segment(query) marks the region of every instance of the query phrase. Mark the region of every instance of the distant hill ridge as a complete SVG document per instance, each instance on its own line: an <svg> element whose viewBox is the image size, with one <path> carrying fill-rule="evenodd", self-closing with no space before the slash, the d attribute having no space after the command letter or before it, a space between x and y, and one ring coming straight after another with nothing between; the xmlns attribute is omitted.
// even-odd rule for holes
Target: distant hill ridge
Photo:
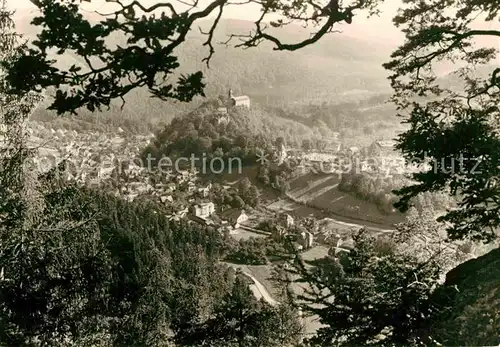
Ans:
<svg viewBox="0 0 500 347"><path fill-rule="evenodd" d="M382 43L357 39L336 33L327 35L318 43L294 52L281 52L273 51L269 44L247 50L215 44L216 52L210 64L210 69L201 61L209 53L203 43L207 38L195 27L188 36L185 43L178 47L177 52L181 66L179 73L203 70L207 81L206 95L212 97L227 93L228 88L232 88L237 95L244 94L261 103L273 105L300 102L342 102L348 99L362 99L381 92L387 91L389 86L385 78L387 74L380 65L388 59L392 48ZM126 97L127 104L122 112L117 105L110 113L122 113L127 117L139 117L145 120L152 118L166 122L170 121L174 116L197 106L203 99L198 97L192 105L149 99L150 93L145 89L135 91ZM248 21L227 19L220 22L214 38L214 43L225 41L230 33L248 33L254 24ZM284 42L293 42L307 37L308 31L298 26L292 25L275 31ZM30 38L34 38L39 29L29 24L34 15L17 16L17 30ZM83 62L82 58L66 53L58 58L59 63L65 67ZM116 34L110 41L115 44L124 40ZM209 21L202 21L198 24L202 27L209 25ZM92 15L92 21L101 20L97 15Z"/></svg>

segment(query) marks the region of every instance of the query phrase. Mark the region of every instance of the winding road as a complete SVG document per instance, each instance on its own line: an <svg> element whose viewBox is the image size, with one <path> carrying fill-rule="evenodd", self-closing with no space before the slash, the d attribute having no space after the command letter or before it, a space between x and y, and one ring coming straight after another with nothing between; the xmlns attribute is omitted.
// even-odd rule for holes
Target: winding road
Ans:
<svg viewBox="0 0 500 347"><path fill-rule="evenodd" d="M251 274L249 269L245 265L241 265L227 262L223 262L227 265L230 266L237 271L241 271L241 273L253 281L253 284L250 286L253 292L257 299L263 298L268 303L273 306L274 306L280 303L278 301L274 300L272 296L264 285L256 278Z"/></svg>
<svg viewBox="0 0 500 347"><path fill-rule="evenodd" d="M254 293L254 295L257 294L256 297L259 296L258 299L262 298L269 304L273 306L275 306L279 304L279 302L273 299L269 292L268 291L263 284L258 281L254 276L247 272L243 271L241 272L255 283L251 286L251 288Z"/></svg>

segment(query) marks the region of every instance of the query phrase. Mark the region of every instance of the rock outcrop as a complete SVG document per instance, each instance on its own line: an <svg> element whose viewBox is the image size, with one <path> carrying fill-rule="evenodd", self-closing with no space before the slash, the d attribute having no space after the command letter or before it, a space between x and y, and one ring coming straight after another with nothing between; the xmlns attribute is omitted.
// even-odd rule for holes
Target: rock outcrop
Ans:
<svg viewBox="0 0 500 347"><path fill-rule="evenodd" d="M432 340L446 346L500 346L500 249L498 248L485 255L468 261L449 271L444 285L435 292L433 300L443 311L430 325L423 335Z"/></svg>

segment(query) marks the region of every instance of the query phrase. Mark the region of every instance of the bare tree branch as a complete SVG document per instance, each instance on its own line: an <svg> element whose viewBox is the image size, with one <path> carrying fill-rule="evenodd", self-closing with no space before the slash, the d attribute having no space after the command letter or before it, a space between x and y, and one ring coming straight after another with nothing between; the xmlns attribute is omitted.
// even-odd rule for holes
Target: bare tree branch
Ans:
<svg viewBox="0 0 500 347"><path fill-rule="evenodd" d="M209 52L209 56L203 59L202 61L206 62L208 68L209 66L210 68L209 63L212 56L215 52L215 50L212 43L213 37L214 32L219 22L223 12L224 6L225 5L220 5L218 14L211 27L208 33L203 32L201 28L200 27L200 32L203 34L208 35L207 41L203 44L204 46L208 45L210 50Z"/></svg>
<svg viewBox="0 0 500 347"><path fill-rule="evenodd" d="M127 93L136 88L147 86L153 95L162 99L175 99L189 102L195 95L204 95L201 71L181 78L177 86L165 84L166 76L171 75L179 65L173 51L185 41L195 21L209 17L214 11L218 11L207 32L199 31L208 38L202 44L208 47L208 55L201 60L209 66L216 49L213 42L215 30L220 23L226 5L258 4L263 12L254 23L254 30L247 35L231 34L225 44L237 36L241 40L234 47L249 48L258 46L264 40L274 44L274 50L294 51L318 42L325 34L336 32L334 25L340 22L351 23L354 10L371 10L379 0L359 0L346 7L341 0L308 0L301 2L282 0L243 0L239 2L228 0L213 0L202 9L198 9L198 1L176 0L190 9L178 11L172 2L160 2L148 7L135 0L125 6L123 0L109 0L121 8L113 12L101 14L107 19L93 26L79 13L77 4L68 1L58 2L54 0L30 0L42 10L42 16L35 19L43 28L37 43L39 50L35 55L23 56L9 67L13 89L16 93L27 89L36 91L53 85L58 89L52 106L58 113L71 112L85 105L90 111L103 106L110 107L111 99L122 99ZM305 27L310 21L320 28L306 39L293 43L285 43L268 30L270 26L263 21L271 14L279 15L283 18L269 25L277 28L300 21ZM81 71L76 67L72 67L69 72L54 68L44 52L49 47L60 48L61 53L69 49L82 58L90 71ZM105 44L107 36L116 31L127 37L127 47L110 48ZM57 37L67 35L59 29L69 25L81 29L77 36ZM162 12L161 18L156 18L154 12L165 7L168 13ZM92 66L93 58L101 59L102 66ZM28 65L33 71L26 71ZM70 88L60 89L62 85Z"/></svg>

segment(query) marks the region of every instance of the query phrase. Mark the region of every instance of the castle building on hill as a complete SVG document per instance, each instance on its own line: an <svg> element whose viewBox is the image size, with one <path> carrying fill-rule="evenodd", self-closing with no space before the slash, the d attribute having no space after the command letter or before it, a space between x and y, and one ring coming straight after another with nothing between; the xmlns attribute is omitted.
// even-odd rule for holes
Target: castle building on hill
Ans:
<svg viewBox="0 0 500 347"><path fill-rule="evenodd" d="M229 91L229 98L230 106L237 107L241 107L250 108L250 99L249 97L245 95L241 96L234 96L231 88Z"/></svg>

